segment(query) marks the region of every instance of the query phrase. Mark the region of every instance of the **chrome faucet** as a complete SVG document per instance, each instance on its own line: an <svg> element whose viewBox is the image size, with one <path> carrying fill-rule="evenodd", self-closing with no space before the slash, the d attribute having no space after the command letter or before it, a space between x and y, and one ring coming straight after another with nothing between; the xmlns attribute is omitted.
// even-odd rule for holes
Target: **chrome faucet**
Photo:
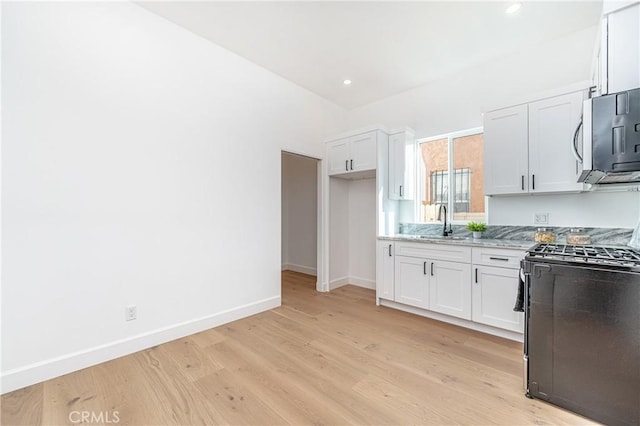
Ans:
<svg viewBox="0 0 640 426"><path fill-rule="evenodd" d="M438 220L440 221L442 216L442 212L444 209L444 224L442 236L449 236L453 234L453 231L451 227L451 224L449 224L449 228L447 231L447 211L446 206L445 204L441 204L439 208L437 219Z"/></svg>

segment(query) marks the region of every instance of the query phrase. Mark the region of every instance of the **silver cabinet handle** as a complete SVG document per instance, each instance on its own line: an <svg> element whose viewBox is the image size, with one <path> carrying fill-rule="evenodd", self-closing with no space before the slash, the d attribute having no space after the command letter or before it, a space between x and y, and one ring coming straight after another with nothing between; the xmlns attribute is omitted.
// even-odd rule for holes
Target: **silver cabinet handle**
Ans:
<svg viewBox="0 0 640 426"><path fill-rule="evenodd" d="M348 171L349 169L348 165L349 161L350 160L345 160L345 170Z"/></svg>
<svg viewBox="0 0 640 426"><path fill-rule="evenodd" d="M434 271L433 266L434 268L434 264L435 263L431 262L431 269L430 273L431 271L431 276L435 275L434 274Z"/></svg>
<svg viewBox="0 0 640 426"><path fill-rule="evenodd" d="M495 257L491 257L488 259L492 260L503 261L507 261L508 263L509 259L507 258Z"/></svg>
<svg viewBox="0 0 640 426"><path fill-rule="evenodd" d="M525 187L524 189L524 175L522 175L521 178L521 188L524 192Z"/></svg>
<svg viewBox="0 0 640 426"><path fill-rule="evenodd" d="M572 152L575 158L577 163L581 163L583 162L582 158L578 152L577 143L578 145L578 138L579 132L583 124L583 118L581 117L580 121L574 133L572 147Z"/></svg>
<svg viewBox="0 0 640 426"><path fill-rule="evenodd" d="M390 243L388 248L389 252L389 257L393 256L392 255L391 250L392 245Z"/></svg>
<svg viewBox="0 0 640 426"><path fill-rule="evenodd" d="M353 170L353 161L351 158L350 163L350 169Z"/></svg>
<svg viewBox="0 0 640 426"><path fill-rule="evenodd" d="M403 187L404 186L400 185L400 195L402 198L403 194Z"/></svg>
<svg viewBox="0 0 640 426"><path fill-rule="evenodd" d="M427 275L426 268L427 263L428 262L424 261L423 268L423 274L426 275Z"/></svg>

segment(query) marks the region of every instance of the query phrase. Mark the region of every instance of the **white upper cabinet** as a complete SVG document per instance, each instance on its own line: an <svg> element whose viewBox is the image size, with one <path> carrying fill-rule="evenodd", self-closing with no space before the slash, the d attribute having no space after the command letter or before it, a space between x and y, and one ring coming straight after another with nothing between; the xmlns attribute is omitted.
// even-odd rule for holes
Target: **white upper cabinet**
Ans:
<svg viewBox="0 0 640 426"><path fill-rule="evenodd" d="M584 190L584 185L577 183L578 164L573 156L572 147L574 133L580 121L584 95L582 91L485 113L484 117L485 195L579 191Z"/></svg>
<svg viewBox="0 0 640 426"><path fill-rule="evenodd" d="M528 188L528 109L526 104L485 113L484 118L484 188L487 195L526 193Z"/></svg>
<svg viewBox="0 0 640 426"><path fill-rule="evenodd" d="M376 147L376 132L370 132L364 134L355 136L350 138L351 152L351 157L350 161L354 161L351 167L351 171L359 171L376 169L377 164Z"/></svg>
<svg viewBox="0 0 640 426"><path fill-rule="evenodd" d="M372 131L341 139L328 143L327 147L328 167L328 175L341 175L366 171L375 170L377 165L377 131Z"/></svg>
<svg viewBox="0 0 640 426"><path fill-rule="evenodd" d="M388 183L389 187L389 198L393 200L411 200L414 196L415 169L414 164L415 147L414 134L411 130L406 129L400 132L392 133L389 137L389 179Z"/></svg>
<svg viewBox="0 0 640 426"><path fill-rule="evenodd" d="M601 94L613 93L640 87L640 2L629 2L625 4L618 2L611 2L611 5L605 4L605 13L601 28L602 34L599 63L600 90ZM621 8L607 7L619 3Z"/></svg>
<svg viewBox="0 0 640 426"><path fill-rule="evenodd" d="M327 146L328 156L328 171L329 175L344 173L349 171L350 147L348 137L331 143Z"/></svg>
<svg viewBox="0 0 640 426"><path fill-rule="evenodd" d="M572 152L573 139L577 127L580 123L584 96L582 91L529 103L529 192L548 192L579 191L584 189L584 184L577 183L579 164Z"/></svg>

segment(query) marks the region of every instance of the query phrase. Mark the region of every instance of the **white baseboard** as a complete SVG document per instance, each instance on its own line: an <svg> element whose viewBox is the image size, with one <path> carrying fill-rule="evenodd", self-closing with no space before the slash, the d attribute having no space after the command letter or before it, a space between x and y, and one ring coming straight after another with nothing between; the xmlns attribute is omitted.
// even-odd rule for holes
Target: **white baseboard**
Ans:
<svg viewBox="0 0 640 426"><path fill-rule="evenodd" d="M359 277L350 277L349 279L349 283L353 285L369 289L375 290L376 288L376 284L375 280L368 279Z"/></svg>
<svg viewBox="0 0 640 426"><path fill-rule="evenodd" d="M375 284L375 280L372 280L358 277L348 276L338 278L330 281L329 285L331 290L338 288L345 285L353 285L369 289L375 290L376 286Z"/></svg>
<svg viewBox="0 0 640 426"><path fill-rule="evenodd" d="M106 344L68 354L63 356L3 372L0 381L2 394L47 380L104 362L146 349L150 347L180 338L281 306L281 296L275 296L211 315L183 322Z"/></svg>
<svg viewBox="0 0 640 426"><path fill-rule="evenodd" d="M283 264L282 266L282 270L290 270L292 271L310 275L317 275L317 271L316 268L312 267L305 266L293 264Z"/></svg>
<svg viewBox="0 0 640 426"><path fill-rule="evenodd" d="M376 298L380 305L397 309L406 312L437 320L448 323L508 339L520 342L523 342L524 338L524 334L487 325L482 324L467 320L458 318L443 314L407 305L384 299Z"/></svg>
<svg viewBox="0 0 640 426"><path fill-rule="evenodd" d="M348 284L350 284L349 276L348 278L347 276L331 280L329 283L329 289L330 291Z"/></svg>

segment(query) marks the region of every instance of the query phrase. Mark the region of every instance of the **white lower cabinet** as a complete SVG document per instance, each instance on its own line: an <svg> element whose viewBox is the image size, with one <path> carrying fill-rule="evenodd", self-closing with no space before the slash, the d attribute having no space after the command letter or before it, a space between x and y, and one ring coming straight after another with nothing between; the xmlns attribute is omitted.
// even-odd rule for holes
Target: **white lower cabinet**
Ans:
<svg viewBox="0 0 640 426"><path fill-rule="evenodd" d="M386 300L402 305L388 305L401 309L403 305L424 309L424 315L447 321L450 316L452 322L500 335L506 335L496 329L523 334L524 314L513 311L518 289L519 264L525 253L523 250L485 247L471 247L452 244L436 244L381 240L377 242L376 281L377 301ZM512 333L507 336L518 336ZM469 321L465 323L458 319Z"/></svg>
<svg viewBox="0 0 640 426"><path fill-rule="evenodd" d="M472 256L474 277L472 287L472 321L520 333L524 332L524 314L513 310L518 292L520 260L525 256L525 251L509 249L482 247L473 249Z"/></svg>
<svg viewBox="0 0 640 426"><path fill-rule="evenodd" d="M390 241L377 241L376 262L376 296L377 300L381 298L389 300L394 300L394 244Z"/></svg>
<svg viewBox="0 0 640 426"><path fill-rule="evenodd" d="M466 263L439 261L432 261L429 266L430 277L429 292L429 308L430 310L469 320L471 319L471 298L470 277L471 265Z"/></svg>
<svg viewBox="0 0 640 426"><path fill-rule="evenodd" d="M522 333L524 325L524 318L523 313L513 311L517 295L519 270L488 266L474 265L474 282L472 288L472 321L504 329Z"/></svg>
<svg viewBox="0 0 640 426"><path fill-rule="evenodd" d="M461 318L470 319L471 315L470 272L471 249L468 247L447 245L397 242L396 246L395 267L395 302L430 310Z"/></svg>
<svg viewBox="0 0 640 426"><path fill-rule="evenodd" d="M395 294L394 301L408 305L428 309L429 307L429 276L427 272L427 261L423 259L403 256L395 256Z"/></svg>

